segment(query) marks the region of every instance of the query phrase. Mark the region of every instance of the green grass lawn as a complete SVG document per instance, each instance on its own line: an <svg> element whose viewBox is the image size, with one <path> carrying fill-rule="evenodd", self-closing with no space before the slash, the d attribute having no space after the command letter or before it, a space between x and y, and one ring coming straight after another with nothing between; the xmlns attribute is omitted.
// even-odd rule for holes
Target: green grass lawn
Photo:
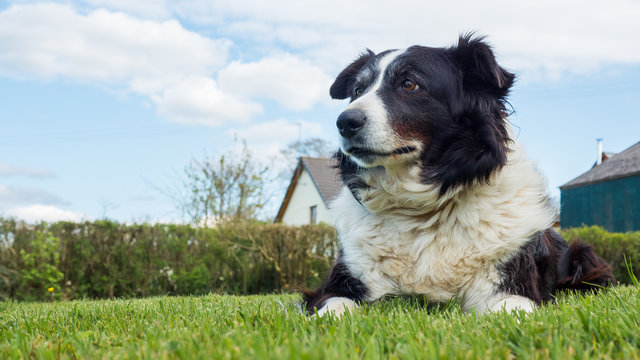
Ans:
<svg viewBox="0 0 640 360"><path fill-rule="evenodd" d="M640 287L614 287L597 295L562 295L555 304L546 306L532 314L516 313L496 313L482 316L462 313L455 303L438 308L424 307L418 299L394 298L364 306L355 313L340 318L308 318L298 313L298 295L170 297L128 300L43 303L0 302L0 359L25 358L134 358L155 359L159 358L250 359L277 358L295 359L402 358L450 359L539 358L568 359L607 358L640 359Z"/></svg>

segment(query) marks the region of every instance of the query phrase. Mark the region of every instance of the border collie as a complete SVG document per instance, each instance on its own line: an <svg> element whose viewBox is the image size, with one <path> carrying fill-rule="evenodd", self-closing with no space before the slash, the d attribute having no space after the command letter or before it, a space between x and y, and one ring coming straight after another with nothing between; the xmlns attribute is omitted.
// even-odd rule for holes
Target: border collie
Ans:
<svg viewBox="0 0 640 360"><path fill-rule="evenodd" d="M340 313L356 307L359 302L376 300L388 294L423 294L429 301L444 302L455 297L461 302L463 310L480 312L519 309L530 311L548 300L560 289L588 289L615 283L610 267L585 244L569 244L551 228L556 214L546 192L545 180L515 140L507 119L505 102L515 76L497 64L493 53L482 37L467 34L460 37L457 46L442 48L415 46L402 50L391 50L376 54L369 50L343 70L329 89L333 99L350 99L350 103L336 121L342 144L336 156L345 187L332 204L341 249L327 280L314 292L306 292L303 297L308 314Z"/></svg>

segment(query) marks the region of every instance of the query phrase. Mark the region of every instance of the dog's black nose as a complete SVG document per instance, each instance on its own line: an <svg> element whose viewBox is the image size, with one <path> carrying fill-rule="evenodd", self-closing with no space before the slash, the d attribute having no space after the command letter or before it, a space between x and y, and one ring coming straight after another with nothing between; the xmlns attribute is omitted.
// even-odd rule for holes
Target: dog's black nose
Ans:
<svg viewBox="0 0 640 360"><path fill-rule="evenodd" d="M366 117L364 113L360 110L351 109L353 110L347 110L341 113L338 118L336 124L337 127L341 136L348 139L352 137L365 125L366 121Z"/></svg>

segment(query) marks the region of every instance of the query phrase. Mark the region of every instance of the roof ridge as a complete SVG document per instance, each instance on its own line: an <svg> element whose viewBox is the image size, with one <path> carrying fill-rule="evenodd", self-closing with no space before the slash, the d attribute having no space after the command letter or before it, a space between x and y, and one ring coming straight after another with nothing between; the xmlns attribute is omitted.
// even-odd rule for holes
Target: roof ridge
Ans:
<svg viewBox="0 0 640 360"><path fill-rule="evenodd" d="M329 202L338 194L342 186L342 182L338 174L338 170L336 164L336 160L334 157L328 158L320 158L300 157L301 161L304 167L309 173L311 179L319 193L325 204L328 206Z"/></svg>
<svg viewBox="0 0 640 360"><path fill-rule="evenodd" d="M560 187L561 190L571 188L622 178L633 176L640 174L640 141L639 141L604 161L600 165L594 166L589 170L574 178Z"/></svg>

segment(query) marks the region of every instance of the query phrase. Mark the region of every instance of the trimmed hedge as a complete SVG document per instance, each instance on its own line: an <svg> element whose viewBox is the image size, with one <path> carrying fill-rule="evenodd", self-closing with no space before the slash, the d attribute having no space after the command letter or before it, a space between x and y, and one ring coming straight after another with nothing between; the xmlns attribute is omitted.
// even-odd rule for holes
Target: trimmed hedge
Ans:
<svg viewBox="0 0 640 360"><path fill-rule="evenodd" d="M578 240L593 246L596 253L607 261L611 266L614 274L618 282L625 284L633 284L632 278L625 262L631 266L636 279L640 279L640 231L623 233L611 233L600 227L596 226L584 227L577 228L561 229L561 233L569 243Z"/></svg>
<svg viewBox="0 0 640 360"><path fill-rule="evenodd" d="M31 225L13 220L0 219L0 296L25 300L91 298L140 297L167 294L202 294L211 292L233 294L258 294L297 288L313 287L321 281L337 253L335 231L329 226L292 227L276 224L247 223L217 228L200 228L187 225L140 224L128 225L107 221L77 223L65 222ZM51 294L46 290L51 287L55 288Z"/></svg>
<svg viewBox="0 0 640 360"><path fill-rule="evenodd" d="M0 298L27 300L89 298L140 297L168 294L173 295L202 294L210 292L232 294L256 294L315 287L326 275L337 252L336 233L327 225L294 227L277 224L246 223L210 228L201 228L188 225L140 224L128 225L107 221L77 223L65 222L30 225L13 220L0 218ZM610 263L619 282L629 284L633 283L623 259L632 264L635 277L640 279L640 232L628 233L610 233L599 227L588 227L560 230L568 242L578 240L593 245L597 253Z"/></svg>

